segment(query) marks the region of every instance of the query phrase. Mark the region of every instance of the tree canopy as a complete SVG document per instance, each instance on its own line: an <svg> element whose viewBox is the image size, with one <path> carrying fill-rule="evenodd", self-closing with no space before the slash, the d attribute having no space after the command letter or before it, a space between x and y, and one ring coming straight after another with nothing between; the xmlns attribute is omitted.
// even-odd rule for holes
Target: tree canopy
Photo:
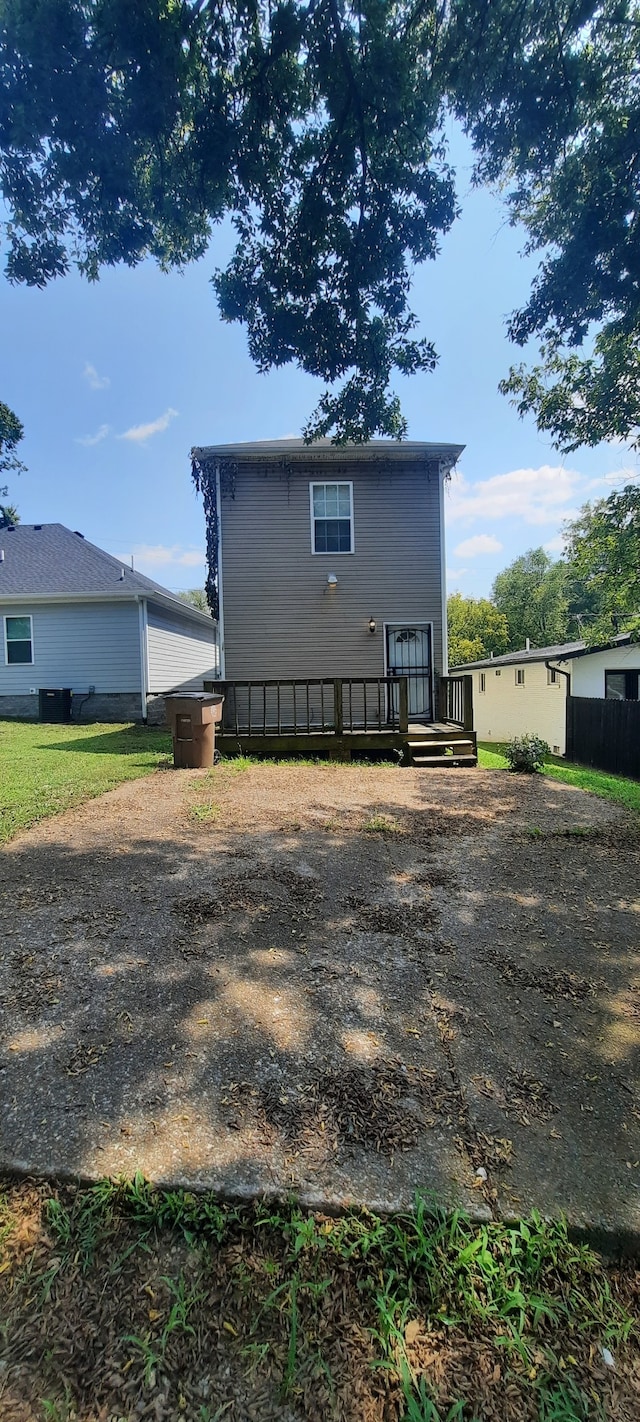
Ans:
<svg viewBox="0 0 640 1422"><path fill-rule="evenodd" d="M640 487L635 483L613 493L605 499L584 506L576 519L566 526L567 554L570 577L581 591L583 605L587 605L589 616L585 620L584 636L592 643L605 642L620 631L630 630L638 636L640 632Z"/></svg>
<svg viewBox="0 0 640 1422"><path fill-rule="evenodd" d="M25 465L20 461L15 452L17 446L24 437L24 428L21 422L15 414L7 405L0 401L0 477L9 472L19 473L25 471Z"/></svg>
<svg viewBox="0 0 640 1422"><path fill-rule="evenodd" d="M503 184L512 219L525 225L531 249L544 254L529 304L510 321L514 341L542 340L543 365L513 372L504 386L566 448L613 433L634 437L638 427L638 139L640 120L637 79L638 0L318 0L67 0L0 0L0 185L9 214L6 236L8 278L42 286L74 265L93 280L103 266L153 257L167 269L204 255L216 224L231 214L239 240L228 266L214 277L222 317L246 323L251 354L260 371L292 361L327 385L305 434L347 440L406 432L392 378L434 368L438 355L428 336L418 338L409 300L413 267L434 256L458 209L445 138L451 113L465 125L477 152L477 180ZM596 350L576 355L595 331Z"/></svg>
<svg viewBox="0 0 640 1422"><path fill-rule="evenodd" d="M206 590L203 588L195 588L181 591L178 594L180 599L202 612L209 614L210 610L207 598Z"/></svg>
<svg viewBox="0 0 640 1422"><path fill-rule="evenodd" d="M542 260L527 304L508 321L509 336L519 346L538 339L542 360L531 369L518 365L501 384L522 414L533 412L539 425L565 452L618 435L637 444L640 439L640 89L638 82L640 7L636 0L531 0L492 4L482 0L471 6L475 17L457 87L457 106L471 133L479 156L477 176L508 185L507 203L513 221L525 226L528 253L539 252Z"/></svg>
<svg viewBox="0 0 640 1422"><path fill-rule="evenodd" d="M506 652L509 647L509 631L506 617L490 600L483 598L464 597L459 593L452 593L447 601L449 664L454 666Z"/></svg>
<svg viewBox="0 0 640 1422"><path fill-rule="evenodd" d="M17 446L24 436L24 429L22 423L15 414L7 405L0 401L0 479L8 472L18 473L23 472L26 467L15 453ZM7 505L0 503L0 518L4 526L10 523L19 522L19 515L14 505ZM9 487L5 484L0 486L0 500L7 497Z"/></svg>
<svg viewBox="0 0 640 1422"><path fill-rule="evenodd" d="M533 648L552 645L568 640L567 565L561 560L553 561L543 547L530 550L516 559L495 578L493 586L493 601L506 620L509 632L509 650L518 650L524 647L528 637Z"/></svg>

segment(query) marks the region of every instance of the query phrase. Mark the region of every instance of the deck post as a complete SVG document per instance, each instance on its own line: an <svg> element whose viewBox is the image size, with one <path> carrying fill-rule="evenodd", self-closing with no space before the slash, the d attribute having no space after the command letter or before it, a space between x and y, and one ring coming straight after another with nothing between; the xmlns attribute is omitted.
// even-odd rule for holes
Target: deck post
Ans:
<svg viewBox="0 0 640 1422"><path fill-rule="evenodd" d="M447 718L448 704L448 678L441 676L438 682L437 707L438 707L437 718L442 722L446 722Z"/></svg>
<svg viewBox="0 0 640 1422"><path fill-rule="evenodd" d="M399 693L399 730L402 735L408 733L408 677L404 676L400 678Z"/></svg>
<svg viewBox="0 0 640 1422"><path fill-rule="evenodd" d="M471 674L467 674L462 677L463 685L463 730L468 731L473 731L473 679Z"/></svg>
<svg viewBox="0 0 640 1422"><path fill-rule="evenodd" d="M343 736L343 686L341 678L334 680L334 727L336 736Z"/></svg>

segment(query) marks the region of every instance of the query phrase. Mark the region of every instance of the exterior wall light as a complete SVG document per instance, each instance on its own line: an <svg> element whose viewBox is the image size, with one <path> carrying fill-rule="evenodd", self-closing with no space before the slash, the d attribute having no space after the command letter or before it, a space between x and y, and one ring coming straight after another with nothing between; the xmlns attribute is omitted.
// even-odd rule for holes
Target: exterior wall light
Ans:
<svg viewBox="0 0 640 1422"><path fill-rule="evenodd" d="M330 572L327 577L327 584L330 590L334 590L336 588L338 581L337 576L333 573Z"/></svg>
<svg viewBox="0 0 640 1422"><path fill-rule="evenodd" d="M368 628L371 635L375 635L377 628L377 624L374 618L370 617L368 624Z"/></svg>

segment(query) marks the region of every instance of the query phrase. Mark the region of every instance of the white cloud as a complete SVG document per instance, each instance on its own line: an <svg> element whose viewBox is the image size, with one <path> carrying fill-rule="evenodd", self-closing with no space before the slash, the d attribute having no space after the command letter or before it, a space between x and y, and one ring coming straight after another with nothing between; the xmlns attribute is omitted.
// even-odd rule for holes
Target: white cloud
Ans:
<svg viewBox="0 0 640 1422"><path fill-rule="evenodd" d="M185 548L178 543L171 546L138 544L133 549L134 565L137 570L150 573L161 567L183 567L204 568L206 560L204 550L193 548ZM130 554L122 555L124 561L128 562Z"/></svg>
<svg viewBox="0 0 640 1422"><path fill-rule="evenodd" d="M476 519L491 520L512 517L529 524L542 524L556 521L563 515L568 504L575 499L581 485L586 485L588 481L576 471L566 469L561 466L543 466L516 470L470 484L462 474L452 480L447 513L449 521L470 523Z"/></svg>
<svg viewBox="0 0 640 1422"><path fill-rule="evenodd" d="M446 573L446 578L448 585L456 580L461 578L467 574L469 570L465 568L457 569L451 569L447 568Z"/></svg>
<svg viewBox="0 0 640 1422"><path fill-rule="evenodd" d="M556 553L560 554L564 552L565 546L565 539L562 534L558 534L549 540L543 545L546 552L552 554Z"/></svg>
<svg viewBox="0 0 640 1422"><path fill-rule="evenodd" d="M537 468L523 468L472 483L461 472L454 476L449 486L447 502L447 519L449 523L457 522L470 524L479 519L491 521L503 518L516 518L522 523L535 526L556 523L575 514L575 509L590 498L606 495L610 489L638 477L637 472L628 468L616 470L597 478L590 478L576 470L564 467L544 465Z"/></svg>
<svg viewBox="0 0 640 1422"><path fill-rule="evenodd" d="M94 435L83 437L77 437L76 442L86 447L90 447L98 444L109 436L111 428L109 424L102 424Z"/></svg>
<svg viewBox="0 0 640 1422"><path fill-rule="evenodd" d="M144 424L140 424L132 427L119 436L119 438L138 443L143 443L155 434L166 431L172 419L178 416L178 412L170 406L164 413L154 421Z"/></svg>
<svg viewBox="0 0 640 1422"><path fill-rule="evenodd" d="M91 389L96 390L107 389L110 385L110 377L99 375L94 365L88 362L86 362L83 374Z"/></svg>
<svg viewBox="0 0 640 1422"><path fill-rule="evenodd" d="M503 545L498 539L491 535L483 534L478 534L462 542L455 548L454 553L456 557L465 558L472 558L478 555L496 553L502 551Z"/></svg>

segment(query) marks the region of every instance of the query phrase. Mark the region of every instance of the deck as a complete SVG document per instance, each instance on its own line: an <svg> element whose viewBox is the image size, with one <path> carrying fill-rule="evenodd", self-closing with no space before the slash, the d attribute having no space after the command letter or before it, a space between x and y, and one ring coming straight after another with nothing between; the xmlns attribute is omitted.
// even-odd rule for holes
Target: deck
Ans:
<svg viewBox="0 0 640 1422"><path fill-rule="evenodd" d="M222 754L244 754L268 757L315 756L345 761L366 754L395 752L403 763L425 767L472 765L477 763L476 735L473 730L471 676L441 678L438 688L439 720L410 720L408 706L408 677L400 677L275 680L269 681L218 681L205 683L205 688L225 695L223 718L215 740Z"/></svg>

